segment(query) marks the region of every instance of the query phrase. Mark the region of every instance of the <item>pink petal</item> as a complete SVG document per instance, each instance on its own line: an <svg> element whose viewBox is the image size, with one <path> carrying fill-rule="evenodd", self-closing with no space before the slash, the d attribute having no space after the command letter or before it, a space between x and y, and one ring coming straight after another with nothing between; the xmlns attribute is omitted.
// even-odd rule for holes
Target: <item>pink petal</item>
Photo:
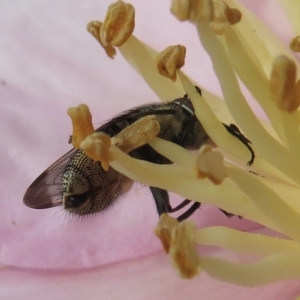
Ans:
<svg viewBox="0 0 300 300"><path fill-rule="evenodd" d="M136 300L150 300L154 299L175 300L185 299L226 300L235 300L258 299L271 300L275 299L290 300L295 299L300 293L300 281L284 281L260 287L242 287L212 279L204 273L194 280L184 280L178 277L171 266L167 256L161 252L155 254L125 262L102 267L74 272L42 271L32 271L21 269L7 269L0 272L1 291L2 299L74 299L86 299L93 300L100 299L121 300L125 299Z"/></svg>
<svg viewBox="0 0 300 300"><path fill-rule="evenodd" d="M42 211L29 209L23 205L22 199L26 189L39 174L71 147L66 143L71 130L70 122L65 112L68 107L84 102L90 106L96 124L100 124L119 112L140 104L158 101L153 93L119 55L112 61L107 58L101 48L85 30L85 24L92 19L103 19L109 1L45 1L29 0L25 2L3 2L1 7L0 30L1 37L0 102L1 153L0 212L1 210L0 231L1 242L0 259L1 264L25 268L4 267L0 275L0 294L3 299L96 299L193 299L193 297L207 299L274 299L274 295L291 300L299 286L293 281L283 282L265 287L249 288L238 287L211 279L204 274L192 281L184 281L178 278L152 232L157 220L154 203L147 188L136 185L131 192L108 211L85 220L75 220L67 217L57 208ZM140 1L134 1L137 17L135 35L160 50L170 44L194 45L199 42L192 25L185 23L180 24L168 12L170 3L152 0L151 5L145 5ZM188 51L186 71L200 83L216 93L221 94L219 86L205 52L200 47L195 51ZM229 220L215 208L205 207L194 215L199 227L218 224L249 230L257 228L256 224L235 218ZM146 17L155 16L155 22L144 21ZM232 257L227 252L218 251L227 258ZM187 30L194 33L186 35Z"/></svg>
<svg viewBox="0 0 300 300"><path fill-rule="evenodd" d="M145 255L162 249L152 232L157 220L154 204L148 188L135 185L131 192L108 211L86 220L71 220L58 208L42 211L29 209L22 204L22 197L29 184L46 168L71 147L66 143L71 130L69 119L65 112L68 107L87 102L94 114L94 122L104 122L116 113L143 103L158 101L139 76L125 63L120 55L113 61L107 58L98 44L85 30L85 25L88 21L100 17L93 12L101 12L103 17L108 3L95 1L86 6L82 6L81 2L71 2L42 4L38 1L32 1L22 5L11 3L7 8L7 13L2 20L3 24L10 24L8 32L1 26L5 42L2 50L6 58L4 63L2 79L6 82L0 87L5 100L1 104L1 128L5 128L5 143L2 147L4 152L2 172L1 210L6 212L2 218L0 229L2 243L0 257L1 263L20 267L56 269L74 269L92 267ZM227 224L249 228L249 222L236 220L228 220L218 211L206 208L196 214L199 224ZM140 4L137 8L137 35L143 26L139 25L148 8ZM162 21L166 15L170 20L170 26L178 26L178 22L166 12L167 7L158 14ZM157 44L157 39L150 35L150 43ZM169 37L168 26L161 35ZM182 43L187 43L185 34L181 34ZM213 211L216 221L210 215L209 211Z"/></svg>

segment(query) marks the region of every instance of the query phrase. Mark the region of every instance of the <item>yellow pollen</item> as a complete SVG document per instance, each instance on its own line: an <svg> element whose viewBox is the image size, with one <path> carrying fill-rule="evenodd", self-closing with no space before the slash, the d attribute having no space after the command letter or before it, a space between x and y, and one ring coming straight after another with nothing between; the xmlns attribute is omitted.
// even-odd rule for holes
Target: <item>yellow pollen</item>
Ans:
<svg viewBox="0 0 300 300"><path fill-rule="evenodd" d="M223 162L222 156L205 146L198 156L180 146L159 138L142 139L156 151L174 163L173 165L160 165L136 159L124 153L134 145L139 145L139 139L127 148L127 141L123 143L131 134L124 131L124 137L113 137L109 151L113 158L109 163L112 168L133 180L149 186L153 186L176 193L186 199L216 206L231 213L256 222L278 232L278 237L274 238L261 234L249 233L218 226L196 230L191 223L180 223L166 215L161 216L160 222L155 231L162 243L165 250L170 256L175 267L183 277L190 278L198 274L200 268L212 277L237 284L248 286L261 285L284 279L300 278L300 233L300 204L299 200L300 188L300 165L299 161L300 141L299 124L300 114L297 108L300 102L300 80L296 81L297 62L288 48L278 41L258 19L242 6L241 1L227 0L228 5L220 1L173 0L171 10L178 19L192 21L197 29L200 40L211 59L214 70L219 80L226 103L217 100L217 109L211 109L211 103L217 98L203 89L203 97L195 91L194 83L179 69L182 63L177 62L178 49L172 48L166 57L161 60L161 68L173 81L177 74L180 80L172 82L156 72L156 52L133 36L119 49L121 53L162 100L172 100L186 93L191 101L197 118L208 135L220 149L228 161ZM202 245L216 246L239 253L256 255L254 263L242 264L211 257L199 256L196 250L195 242ZM249 159L249 152L240 141L228 133L221 122L228 124L232 122L238 125L252 143L256 158L250 173L246 164ZM243 82L252 95L262 107L270 121L270 125L257 119L241 91L239 80ZM224 33L223 37L216 36L214 22L219 33ZM269 76L273 60L274 62L270 81ZM218 110L227 111L223 114L218 115ZM207 179L198 179L206 176L214 182ZM278 58L279 54L285 54Z"/></svg>
<svg viewBox="0 0 300 300"><path fill-rule="evenodd" d="M183 278L192 278L196 276L200 272L201 264L201 260L196 248L195 237L196 229L194 223L187 221L179 224L171 230L171 240L169 252L170 257L175 268Z"/></svg>
<svg viewBox="0 0 300 300"><path fill-rule="evenodd" d="M180 275L184 278L191 278L195 276L199 273L200 269L200 258L197 252L195 240L196 236L196 232L195 225L191 222L178 223L178 221L164 213L160 218L158 225L155 229L155 233L161 241L163 246L165 250L169 255L175 268L177 269Z"/></svg>
<svg viewBox="0 0 300 300"><path fill-rule="evenodd" d="M182 21L185 20L189 20L193 22L209 22L212 20L214 11L214 6L212 1L210 0L172 0L171 9L172 14L176 16L178 20Z"/></svg>
<svg viewBox="0 0 300 300"><path fill-rule="evenodd" d="M92 116L87 105L83 104L81 104L77 107L73 107L69 108L67 112L68 114L71 118L73 127L72 142L73 146L78 149L80 148L80 144L86 137L94 132L94 128L92 122Z"/></svg>
<svg viewBox="0 0 300 300"><path fill-rule="evenodd" d="M221 153L217 151L212 151L212 147L208 145L204 145L200 148L196 163L197 171L197 177L201 178L202 179L207 177L215 184L221 184L225 177L227 176L225 167L223 157Z"/></svg>
<svg viewBox="0 0 300 300"><path fill-rule="evenodd" d="M290 42L289 46L292 51L296 52L300 52L300 37L298 36L294 38L290 41Z"/></svg>
<svg viewBox="0 0 300 300"><path fill-rule="evenodd" d="M300 103L297 101L295 88L296 78L296 67L293 61L288 58L284 56L279 56L281 57L276 58L274 62L270 80L270 87L271 95L273 100L281 110L289 112L294 112L298 107Z"/></svg>
<svg viewBox="0 0 300 300"><path fill-rule="evenodd" d="M157 58L157 67L158 71L161 75L170 79L175 82L177 78L176 73L176 69L180 69L184 65L185 61L186 48L184 46L178 45L176 46L171 46L167 47L164 51L161 52Z"/></svg>
<svg viewBox="0 0 300 300"><path fill-rule="evenodd" d="M116 54L116 50L112 45L104 46L101 40L100 35L100 29L102 25L102 23L98 21L91 21L91 22L87 24L87 31L91 33L100 44L102 46L106 53L109 58L113 59Z"/></svg>
<svg viewBox="0 0 300 300"><path fill-rule="evenodd" d="M115 3L110 5L107 12L105 19L100 29L100 37L103 44L105 46L111 45L119 47L125 43L131 35L134 29L135 23L135 11L133 6L124 2L119 0Z"/></svg>
<svg viewBox="0 0 300 300"><path fill-rule="evenodd" d="M158 135L160 131L160 127L158 122L155 116L151 115L152 116L147 116L140 119L135 122L127 127L114 137L111 139L113 144L124 152L128 153L133 150L150 142Z"/></svg>
<svg viewBox="0 0 300 300"><path fill-rule="evenodd" d="M171 241L171 233L173 229L177 226L178 226L179 222L175 219L171 217L167 214L162 214L160 217L159 222L155 228L154 232L155 234L160 240L166 253L169 253Z"/></svg>
<svg viewBox="0 0 300 300"><path fill-rule="evenodd" d="M109 149L111 145L111 139L105 134L101 132L97 132L90 135L80 144L80 148L91 158L96 161L100 161L103 169L106 171L109 169L109 163L113 158L113 157L109 151Z"/></svg>
<svg viewBox="0 0 300 300"><path fill-rule="evenodd" d="M189 19L190 11L190 1L188 0L172 0L171 2L171 6L170 10L172 14L176 15L176 16L180 21L184 21Z"/></svg>
<svg viewBox="0 0 300 300"><path fill-rule="evenodd" d="M107 171L109 168L109 162L113 160L113 156L110 152L111 145L119 148L126 153L131 151L152 141L160 133L160 127L158 121L154 115L143 117L127 127L114 137L112 138L101 132L95 132L91 121L92 117L88 107L84 103L75 108L69 108L68 113L72 119L73 131L72 142L74 147L78 149L82 149L89 157L96 161L100 161L103 169Z"/></svg>
<svg viewBox="0 0 300 300"><path fill-rule="evenodd" d="M240 22L241 18L241 13L239 10L235 9L231 9L225 2L221 1L215 1L214 4L214 14L213 19L211 23L211 26L214 31L217 35L219 35L223 34L228 27L237 23Z"/></svg>
<svg viewBox="0 0 300 300"><path fill-rule="evenodd" d="M228 23L229 21L230 25L234 25L240 22L242 17L242 14L238 9L234 8L229 8L227 17L228 19Z"/></svg>

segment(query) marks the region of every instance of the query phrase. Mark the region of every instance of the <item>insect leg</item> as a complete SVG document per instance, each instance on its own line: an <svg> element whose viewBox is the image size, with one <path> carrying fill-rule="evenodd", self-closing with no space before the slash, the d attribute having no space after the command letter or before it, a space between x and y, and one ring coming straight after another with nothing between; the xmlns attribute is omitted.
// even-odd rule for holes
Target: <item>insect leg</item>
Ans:
<svg viewBox="0 0 300 300"><path fill-rule="evenodd" d="M202 92L200 88L197 86L195 86L196 91L202 96ZM184 98L188 98L188 95L186 94L182 97Z"/></svg>
<svg viewBox="0 0 300 300"><path fill-rule="evenodd" d="M178 205L174 208L172 208L170 212L172 212L172 213L177 211L181 209L187 205L192 201L187 199L185 200L180 204Z"/></svg>
<svg viewBox="0 0 300 300"><path fill-rule="evenodd" d="M234 214L230 213L229 213L226 211L222 209L218 209L223 213L229 218L234 217L232 216L236 216Z"/></svg>
<svg viewBox="0 0 300 300"><path fill-rule="evenodd" d="M154 198L158 214L159 214L159 216L164 213L168 213L172 211L172 208L169 201L169 196L167 191L159 188L154 187L150 187L151 192Z"/></svg>
<svg viewBox="0 0 300 300"><path fill-rule="evenodd" d="M235 216L237 216L231 213L228 213L228 212L222 209L218 209L226 215L226 217L230 218ZM237 215L240 220L243 218L244 217L242 217L238 215Z"/></svg>
<svg viewBox="0 0 300 300"><path fill-rule="evenodd" d="M255 158L255 154L251 146L250 147L251 141L244 136L240 131L238 127L234 124L227 125L223 123L228 132L237 138L247 147L251 154L251 158L247 163L248 166L251 166L253 163ZM202 95L202 92L200 88L196 86L195 87L196 91L201 95ZM184 98L188 98L188 95L186 94L182 97Z"/></svg>
<svg viewBox="0 0 300 300"><path fill-rule="evenodd" d="M167 191L159 188L154 187L150 187L150 189L154 198L156 205L159 216L160 215L164 213L171 213L179 210L187 205L192 201L187 199L180 204L174 208L172 208L169 202L169 196ZM186 219L190 216L200 207L201 203L197 202L195 202L187 211L180 215L177 219L180 222Z"/></svg>
<svg viewBox="0 0 300 300"><path fill-rule="evenodd" d="M200 207L201 203L197 202L195 202L190 208L178 217L177 218L178 221L181 222L188 218L189 217Z"/></svg>
<svg viewBox="0 0 300 300"><path fill-rule="evenodd" d="M240 131L238 127L234 124L227 125L223 123L223 124L229 133L236 137L238 139L247 147L251 154L251 158L247 163L248 166L251 166L253 163L255 158L255 154L252 148L249 144L251 144L251 141L246 138Z"/></svg>

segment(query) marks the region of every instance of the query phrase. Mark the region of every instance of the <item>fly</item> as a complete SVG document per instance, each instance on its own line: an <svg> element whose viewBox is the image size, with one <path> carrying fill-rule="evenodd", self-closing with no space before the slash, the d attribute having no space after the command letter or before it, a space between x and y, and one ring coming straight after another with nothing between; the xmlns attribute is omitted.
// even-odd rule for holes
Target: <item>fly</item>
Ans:
<svg viewBox="0 0 300 300"><path fill-rule="evenodd" d="M100 163L91 159L82 151L73 148L41 174L30 186L26 192L23 201L29 207L37 209L44 209L62 205L69 213L81 216L92 214L103 211L113 204L121 196L129 190L133 182L127 177L111 168L107 171L103 170ZM157 136L191 150L197 150L204 144L210 144L216 146L208 135L195 115L193 106L188 96L184 96L166 104L161 103L142 106L126 111L111 120L97 129L96 132L103 132L111 137L115 136L125 128L141 118L150 115L155 115L161 129ZM168 191L155 187L150 187L156 206L158 214L175 212L187 206L191 201L187 199L173 209L170 205ZM129 155L135 158L159 164L171 164L172 162L158 153L147 144L130 151ZM244 136L234 124L227 125L223 124L228 131L242 142L250 150L251 158L247 165L253 164L255 155L250 145L250 141ZM178 217L178 222L186 219L200 207L201 203L195 201L189 208ZM201 94L201 90L196 87L197 91ZM232 215L222 210L228 216Z"/></svg>

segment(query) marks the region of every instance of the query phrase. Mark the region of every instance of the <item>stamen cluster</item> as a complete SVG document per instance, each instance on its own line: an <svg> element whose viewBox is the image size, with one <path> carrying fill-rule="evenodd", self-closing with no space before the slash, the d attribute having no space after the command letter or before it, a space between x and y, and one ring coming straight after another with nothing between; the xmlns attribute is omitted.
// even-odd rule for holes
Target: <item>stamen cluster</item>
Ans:
<svg viewBox="0 0 300 300"><path fill-rule="evenodd" d="M114 13L111 5L105 20L109 23L105 26L97 21L90 23L88 29L104 47L118 46L120 52L144 78L148 84L162 100L167 98L172 99L173 93L183 87L191 100L197 117L206 131L225 156L225 162L220 154L205 146L195 155L175 144L156 138L157 132L141 143L149 143L155 150L174 162L174 165L157 165L134 159L123 152L129 152L127 147L123 149L121 144L102 141L105 149L97 152L97 159L133 180L174 192L187 199L211 204L285 234L287 238L274 238L216 226L198 230L189 222L181 224L167 216L162 216L156 232L162 241L163 246L182 276L190 278L196 275L202 269L214 277L239 284L249 286L266 284L275 281L290 278L300 278L300 176L299 91L299 81L297 77L298 63L287 49L259 23L260 22L236 1L230 0L226 4L219 0L212 1L208 0L194 1L172 0L171 11L180 21L187 20L195 25L200 41L210 56L214 69L222 88L225 102L220 102L220 106L226 106L236 123L251 141L256 155L251 174L246 166L249 154L247 150L239 141L229 134L209 106L210 94L204 91L205 98L201 96L194 90L194 84L178 69L184 66L185 46L172 46L159 54L132 35L134 23L134 10L132 6L119 1L114 5L119 8ZM241 253L259 255L260 259L254 263L242 265L211 257L200 256L196 249L196 244L217 246ZM239 86L238 78L241 80L264 110L269 120L269 124L265 124L256 117L249 106ZM251 35L252 29L251 22L255 22L259 34ZM142 145L135 140L128 149ZM178 76L179 80L174 83L164 78L160 74L164 75L174 81ZM290 46L296 50L299 37ZM129 137L130 133L125 133L122 139ZM106 153L103 159L98 153ZM270 44L276 53L268 48ZM145 124L137 128L145 128Z"/></svg>

